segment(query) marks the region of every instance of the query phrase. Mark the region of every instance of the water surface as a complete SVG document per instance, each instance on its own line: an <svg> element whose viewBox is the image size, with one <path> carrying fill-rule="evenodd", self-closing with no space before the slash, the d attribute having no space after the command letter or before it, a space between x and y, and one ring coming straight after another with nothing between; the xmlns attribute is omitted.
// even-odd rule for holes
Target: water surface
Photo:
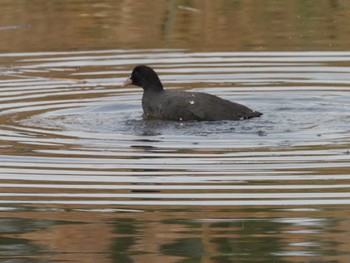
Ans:
<svg viewBox="0 0 350 263"><path fill-rule="evenodd" d="M350 147L350 125L349 104L350 100L349 3L345 1L226 1L109 1L3 0L1 2L0 33L0 261L9 262L302 262L349 262ZM136 87L120 88L121 84L136 64L147 64L155 68L167 89L207 92L248 106L264 113L262 117L244 121L190 122L145 121L142 117L141 89Z"/></svg>
<svg viewBox="0 0 350 263"><path fill-rule="evenodd" d="M8 259L45 257L49 260L71 260L89 251L89 258L100 261L117 260L139 260L137 255L151 258L158 254L168 261L208 257L216 263L237 258L248 262L258 257L268 261L275 259L288 261L294 258L301 260L328 258L349 254L342 246L339 236L347 224L347 206L350 202L349 147L349 72L350 52L192 52L185 50L157 50L109 50L78 52L3 54L12 66L1 68L1 124L0 201L3 212L3 232L7 233L9 245L1 247L1 255ZM134 64L149 64L155 68L168 89L182 89L208 92L246 105L264 113L263 117L242 121L194 122L175 122L143 120L140 102L142 91L136 87L121 88L120 84L129 74ZM72 244L55 243L65 239L73 235ZM101 241L101 247L96 247L94 241L97 236ZM17 246L23 247L22 252L14 251Z"/></svg>

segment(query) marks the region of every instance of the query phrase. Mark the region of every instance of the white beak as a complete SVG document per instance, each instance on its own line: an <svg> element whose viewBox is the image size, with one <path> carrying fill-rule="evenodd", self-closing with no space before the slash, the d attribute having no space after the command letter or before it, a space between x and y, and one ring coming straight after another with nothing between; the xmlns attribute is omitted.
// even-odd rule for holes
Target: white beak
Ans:
<svg viewBox="0 0 350 263"><path fill-rule="evenodd" d="M133 83L132 82L131 78L127 78L123 83L123 84L120 86L124 88L129 85Z"/></svg>

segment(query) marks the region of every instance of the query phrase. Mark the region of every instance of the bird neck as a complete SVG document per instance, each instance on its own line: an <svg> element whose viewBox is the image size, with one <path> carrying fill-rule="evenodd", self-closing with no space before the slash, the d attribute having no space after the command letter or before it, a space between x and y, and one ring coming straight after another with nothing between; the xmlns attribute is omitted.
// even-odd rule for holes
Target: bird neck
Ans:
<svg viewBox="0 0 350 263"><path fill-rule="evenodd" d="M148 83L148 84L142 87L143 88L145 92L160 92L164 90L163 86L159 79L157 80L159 81L153 81L152 83Z"/></svg>

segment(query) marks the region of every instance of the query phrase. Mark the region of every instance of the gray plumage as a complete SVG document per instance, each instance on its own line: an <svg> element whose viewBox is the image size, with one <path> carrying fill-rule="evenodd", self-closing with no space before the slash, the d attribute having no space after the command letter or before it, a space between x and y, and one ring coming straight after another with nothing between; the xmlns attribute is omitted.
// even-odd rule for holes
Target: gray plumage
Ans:
<svg viewBox="0 0 350 263"><path fill-rule="evenodd" d="M145 118L182 121L194 120L205 121L232 120L240 120L254 117L258 117L262 115L262 113L250 109L246 106L223 99L213 95L201 92L190 92L174 90L164 90L164 89L156 73L150 67L144 66L136 66L133 71L130 78L125 83L125 85L131 84L142 87L144 91L142 99L142 105Z"/></svg>

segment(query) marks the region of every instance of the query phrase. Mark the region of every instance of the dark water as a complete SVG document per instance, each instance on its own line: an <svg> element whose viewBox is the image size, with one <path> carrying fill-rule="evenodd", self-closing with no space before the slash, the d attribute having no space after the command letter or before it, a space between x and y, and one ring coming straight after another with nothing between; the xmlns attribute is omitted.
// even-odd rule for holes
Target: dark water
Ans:
<svg viewBox="0 0 350 263"><path fill-rule="evenodd" d="M68 1L70 5L37 1L36 9L26 1L16 2L3 1L4 8L14 14L20 10L33 10L28 15L30 23L11 22L0 24L5 40L15 34L37 44L27 47L14 41L12 51L6 41L1 42L0 67L0 259L4 262L345 262L349 261L350 147L350 92L350 52L343 48L347 39L333 37L334 50L324 43L324 34L310 36L319 48L310 51L312 44L304 48L301 42L285 44L286 51L277 51L283 42L258 45L269 51L261 51L247 44L238 51L233 47L245 45L240 39L232 46L230 40L219 39L216 48L213 43L194 48L191 41L181 44L189 32L168 29L170 42L150 29L146 32L155 36L140 49L138 39L143 35L130 24L118 20L110 13L111 7L136 11L128 17L137 19L142 11L147 18L149 9L143 10L144 1L94 2ZM166 88L208 92L246 105L265 114L261 117L245 121L185 122L148 121L142 119L141 90L136 87L120 88L121 84L136 64L148 64L155 68ZM54 15L80 18L95 17L95 28L99 25L110 33L113 26L122 31L129 29L134 35L129 48L112 34L110 42L103 44L96 31L76 22L71 24L75 39L85 40L85 47L78 51L63 37L61 50L53 43L34 40L25 34L40 35L33 16L43 10L52 15L42 15L44 20ZM234 1L236 6L223 14L224 1L216 1L216 6L209 6L210 1L196 2L156 1L153 7L158 10L154 23L163 23L156 18L168 10L167 17L181 21L199 15L206 21L209 15L220 18L211 24L223 36L228 32L230 12L249 18L257 10L253 2ZM306 22L316 20L327 10L332 14L346 14L347 8L337 1L320 1L320 6L306 6L300 1L289 1L285 8L300 6L304 7L290 12L290 16L302 16ZM279 1L260 1L266 4L260 14L273 12L277 22L285 21L279 14L283 8ZM282 34L283 27L270 32L272 38ZM252 32L251 37L243 36L253 42L259 41ZM323 28L325 22L315 23L315 28ZM310 15L302 14L300 10L313 10ZM55 39L56 31L44 37ZM205 40L209 33L197 38ZM65 25L63 20L54 27ZM59 34L72 32L67 29Z"/></svg>

